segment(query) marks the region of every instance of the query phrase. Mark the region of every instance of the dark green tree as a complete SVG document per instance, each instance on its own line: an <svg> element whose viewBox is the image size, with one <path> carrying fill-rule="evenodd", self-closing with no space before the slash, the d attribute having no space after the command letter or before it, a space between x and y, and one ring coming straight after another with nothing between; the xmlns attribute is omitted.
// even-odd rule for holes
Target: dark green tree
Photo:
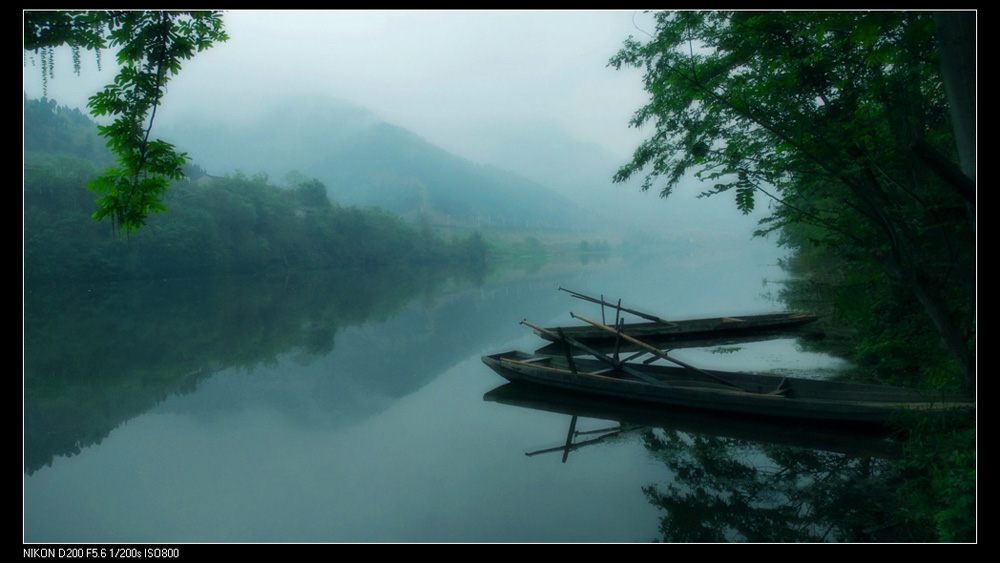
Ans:
<svg viewBox="0 0 1000 563"><path fill-rule="evenodd" d="M214 12L111 11L25 11L24 16L24 50L41 57L43 75L47 81L52 71L52 52L57 47L68 46L73 50L75 71L79 72L80 50L93 50L99 55L104 48L117 48L117 64L121 67L114 81L89 99L88 106L92 115L113 117L111 124L98 127L118 161L118 166L108 168L103 175L87 184L89 188L99 194L99 209L92 215L96 221L108 217L122 230L134 231L144 224L149 213L163 211L162 197L171 180L181 179L186 155L175 151L173 145L150 137L155 115L169 79L180 71L181 63L218 42L227 40L220 13Z"/></svg>
<svg viewBox="0 0 1000 563"><path fill-rule="evenodd" d="M656 186L665 198L688 173L713 184L703 195L731 192L739 209L749 213L766 196L772 212L760 233L808 225L809 241L844 256L910 293L918 301L959 367L968 389L974 385L975 277L975 151L962 153L973 165L960 168L956 139L968 148L969 80L968 67L949 66L944 53L969 51L968 14L946 19L940 29L957 29L946 49L933 13L912 12L691 12L656 13L654 34L644 43L630 37L609 65L642 69L650 102L635 113L632 126L651 126L651 133L614 177L617 182L645 173L643 190ZM951 97L943 77L966 87Z"/></svg>

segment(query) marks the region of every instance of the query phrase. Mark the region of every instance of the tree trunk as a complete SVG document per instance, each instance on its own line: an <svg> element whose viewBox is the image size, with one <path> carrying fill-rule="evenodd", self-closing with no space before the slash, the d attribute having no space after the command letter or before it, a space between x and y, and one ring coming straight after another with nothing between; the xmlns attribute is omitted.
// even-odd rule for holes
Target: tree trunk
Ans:
<svg viewBox="0 0 1000 563"><path fill-rule="evenodd" d="M957 362L962 372L964 388L971 393L975 393L975 353L969 350L967 338L962 328L953 322L943 301L935 292L929 289L928 284L922 282L919 275L911 269L901 266L897 259L883 254L879 259L880 264L889 277L911 292L921 304L938 331L945 348Z"/></svg>
<svg viewBox="0 0 1000 563"><path fill-rule="evenodd" d="M941 11L934 14L941 56L940 61L941 74L946 88L962 172L972 179L976 178L976 11Z"/></svg>

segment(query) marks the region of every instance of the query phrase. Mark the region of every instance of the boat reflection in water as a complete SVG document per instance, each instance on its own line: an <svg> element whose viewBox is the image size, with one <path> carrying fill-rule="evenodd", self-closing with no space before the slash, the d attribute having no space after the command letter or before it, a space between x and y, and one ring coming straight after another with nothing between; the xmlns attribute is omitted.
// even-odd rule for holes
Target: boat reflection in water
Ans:
<svg viewBox="0 0 1000 563"><path fill-rule="evenodd" d="M681 408L668 408L640 403L613 400L509 382L485 394L484 400L514 407L568 415L570 428L564 439L550 447L525 452L527 456L561 455L565 464L572 453L588 447L588 456L623 456L621 441L638 441L653 461L663 465L662 476L641 487L644 498L657 509L659 537L654 541L673 542L862 542L901 541L897 527L885 525L886 506L891 506L891 488L885 486L898 446L884 430L868 425L847 431L816 424L790 424ZM627 479L626 475L608 474L608 480ZM598 428L594 430L577 430L578 426Z"/></svg>
<svg viewBox="0 0 1000 563"><path fill-rule="evenodd" d="M583 394L514 383L505 383L484 395L485 401L511 406L571 416L570 430L563 445L530 452L528 456L563 450L567 456L570 451L607 440L619 434L654 429L710 437L715 439L736 440L779 446L788 446L846 454L887 458L895 456L898 444L893 441L887 428L869 425L833 428L828 425L816 423L787 424L780 421L733 415L727 415L680 407L667 408L634 401L606 399ZM612 426L600 431L576 432L575 427L577 418L593 419L613 422Z"/></svg>

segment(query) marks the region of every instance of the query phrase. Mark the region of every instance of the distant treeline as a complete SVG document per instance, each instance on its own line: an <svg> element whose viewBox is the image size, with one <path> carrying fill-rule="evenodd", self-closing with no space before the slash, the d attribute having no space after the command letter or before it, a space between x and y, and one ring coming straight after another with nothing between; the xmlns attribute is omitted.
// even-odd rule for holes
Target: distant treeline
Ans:
<svg viewBox="0 0 1000 563"><path fill-rule="evenodd" d="M261 273L290 269L417 267L455 265L483 268L488 248L480 233L442 238L428 226L414 226L383 210L341 206L328 200L326 187L317 180L302 177L292 186L277 186L264 175L248 176L239 171L221 178L208 177L194 166L189 179L173 184L166 197L167 213L152 215L145 229L126 235L115 230L109 223L92 221L95 194L84 187L106 163L106 151L101 151L94 124L79 112L44 100L25 101L24 224L24 263L25 281L141 279L186 276Z"/></svg>

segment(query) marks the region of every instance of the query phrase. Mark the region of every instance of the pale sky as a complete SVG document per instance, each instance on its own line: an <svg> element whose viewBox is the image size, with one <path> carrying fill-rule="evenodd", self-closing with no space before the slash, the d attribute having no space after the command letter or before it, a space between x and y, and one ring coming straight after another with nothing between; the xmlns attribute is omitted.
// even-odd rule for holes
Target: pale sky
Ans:
<svg viewBox="0 0 1000 563"><path fill-rule="evenodd" d="M332 96L369 109L386 121L409 129L449 150L457 153L499 121L541 119L552 121L579 139L597 143L622 156L628 156L641 139L641 133L627 127L629 118L645 101L640 71L616 71L606 65L629 35L644 37L643 29L650 30L649 16L634 11L272 11L239 10L226 12L223 17L230 40L195 56L171 82L158 119L167 120L197 111L235 120L253 116L265 100L305 93ZM48 96L59 103L83 108L89 95L111 80L115 69L108 68L98 77L93 54L83 54L84 77L74 76L68 50L57 61L57 76L49 82ZM24 89L29 97L41 97L39 73L29 60L24 69ZM113 52L103 53L105 63L113 62Z"/></svg>

